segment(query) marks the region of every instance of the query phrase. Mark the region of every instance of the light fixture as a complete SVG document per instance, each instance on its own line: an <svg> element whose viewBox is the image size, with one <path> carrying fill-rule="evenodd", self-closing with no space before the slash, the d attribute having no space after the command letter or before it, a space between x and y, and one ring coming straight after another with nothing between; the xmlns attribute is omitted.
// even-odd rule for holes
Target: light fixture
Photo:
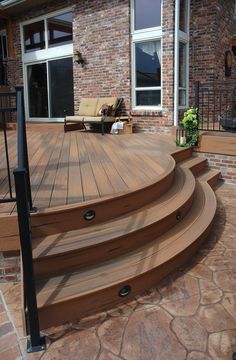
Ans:
<svg viewBox="0 0 236 360"><path fill-rule="evenodd" d="M81 52L78 50L76 50L74 54L74 61L78 63L79 65L80 63L83 68L85 64L85 61L83 57L82 56Z"/></svg>

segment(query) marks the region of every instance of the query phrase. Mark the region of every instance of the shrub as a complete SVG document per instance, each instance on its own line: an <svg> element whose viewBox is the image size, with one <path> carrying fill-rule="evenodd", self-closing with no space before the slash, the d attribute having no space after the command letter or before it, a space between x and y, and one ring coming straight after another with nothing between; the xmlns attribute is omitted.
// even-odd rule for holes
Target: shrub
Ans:
<svg viewBox="0 0 236 360"><path fill-rule="evenodd" d="M181 122L180 122L183 126L185 130L186 138L186 145L184 145L190 147L192 146L196 146L198 143L199 132L198 129L198 112L196 108L189 108L184 114L184 116Z"/></svg>

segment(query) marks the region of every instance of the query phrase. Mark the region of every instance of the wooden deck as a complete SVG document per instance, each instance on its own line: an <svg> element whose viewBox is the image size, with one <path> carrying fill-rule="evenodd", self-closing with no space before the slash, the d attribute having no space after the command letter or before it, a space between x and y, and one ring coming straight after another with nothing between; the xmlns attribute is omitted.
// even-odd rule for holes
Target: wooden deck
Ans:
<svg viewBox="0 0 236 360"><path fill-rule="evenodd" d="M101 134L72 131L64 134L62 125L46 125L30 125L27 132L33 203L39 209L43 209L88 201L131 191L137 188L142 187L156 179L164 172L171 160L170 154L177 150L173 139L168 137L154 134L117 135L109 135L101 136ZM9 196L3 136L1 132L0 137L0 197L4 198ZM15 167L17 154L16 147L16 131L8 131L9 156L12 171ZM15 213L15 204L1 204L0 209L1 215ZM12 189L14 194L14 179L12 179Z"/></svg>

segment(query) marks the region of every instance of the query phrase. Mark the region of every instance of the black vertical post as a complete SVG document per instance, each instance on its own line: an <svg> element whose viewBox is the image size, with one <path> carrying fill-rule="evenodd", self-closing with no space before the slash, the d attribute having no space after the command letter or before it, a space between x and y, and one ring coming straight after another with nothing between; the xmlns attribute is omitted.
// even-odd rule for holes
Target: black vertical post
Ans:
<svg viewBox="0 0 236 360"><path fill-rule="evenodd" d="M5 112L2 112L3 129L4 131L5 149L6 158L7 166L8 180L9 188L10 198L12 198L12 190L11 183L10 166L9 160L8 145L7 136L6 125Z"/></svg>
<svg viewBox="0 0 236 360"><path fill-rule="evenodd" d="M26 132L26 125L25 118L24 103L23 90L23 86L16 86L17 116L17 124L19 129L18 134L18 135L22 139L18 139L18 141L21 141L23 150L22 154L21 155L18 151L18 157L23 155L23 160L22 158L23 165L26 170L26 178L27 190L28 198L30 209L30 211L34 211L36 210L33 206L31 188L30 179L30 175L28 157L27 139ZM18 162L19 164L19 160L18 158Z"/></svg>
<svg viewBox="0 0 236 360"><path fill-rule="evenodd" d="M195 97L194 106L197 111L197 120L199 124L199 96L200 86L200 82L198 81L194 83L194 84Z"/></svg>
<svg viewBox="0 0 236 360"><path fill-rule="evenodd" d="M40 331L36 296L32 256L31 235L31 229L29 208L29 204L27 200L27 171L23 168L18 168L14 170L15 186L16 190L17 206L19 230L20 238L24 278L24 292L27 308L27 330L29 337L27 347L27 352L33 352L43 350L45 349L45 338L40 336Z"/></svg>

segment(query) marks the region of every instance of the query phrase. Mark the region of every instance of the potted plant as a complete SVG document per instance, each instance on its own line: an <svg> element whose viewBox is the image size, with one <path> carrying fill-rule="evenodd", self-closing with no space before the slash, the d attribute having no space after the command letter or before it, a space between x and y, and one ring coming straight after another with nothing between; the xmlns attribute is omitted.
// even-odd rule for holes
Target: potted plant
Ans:
<svg viewBox="0 0 236 360"><path fill-rule="evenodd" d="M184 116L180 123L183 127L182 134L182 135L179 140L176 141L178 146L188 146L186 147L196 146L198 143L199 132L198 129L198 112L196 108L189 108L184 114Z"/></svg>

